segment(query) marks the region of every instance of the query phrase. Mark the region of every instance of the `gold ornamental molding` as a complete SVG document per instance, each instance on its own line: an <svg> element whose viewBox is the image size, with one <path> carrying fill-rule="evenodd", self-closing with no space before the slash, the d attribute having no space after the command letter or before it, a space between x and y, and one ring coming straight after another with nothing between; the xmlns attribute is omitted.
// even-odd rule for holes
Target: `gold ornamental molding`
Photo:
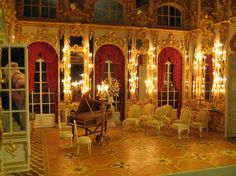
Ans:
<svg viewBox="0 0 236 176"><path fill-rule="evenodd" d="M19 146L15 144L10 140L8 144L7 143L5 151L9 153L10 153L14 158L16 154L16 150L17 150Z"/></svg>
<svg viewBox="0 0 236 176"><path fill-rule="evenodd" d="M57 36L54 35L56 34L49 34L48 29L43 27L39 27L36 32L27 32L23 34L23 41L29 45L30 44L35 42L39 42L39 41L48 43L52 46L53 46L57 53L58 50L59 52L59 35Z"/></svg>
<svg viewBox="0 0 236 176"><path fill-rule="evenodd" d="M159 51L160 51L166 47L173 47L175 48L183 53L184 48L185 49L184 45L185 46L183 41L181 40L177 40L175 39L175 35L171 34L169 34L168 38L166 40L158 41Z"/></svg>
<svg viewBox="0 0 236 176"><path fill-rule="evenodd" d="M95 46L97 49L101 47L102 45L109 44L113 44L123 49L124 47L125 49L126 44L125 39L124 39L120 37L114 32L109 32L108 34L102 35L99 39L98 37L95 41Z"/></svg>
<svg viewBox="0 0 236 176"><path fill-rule="evenodd" d="M70 36L82 36L83 40L84 41L86 37L84 36L86 36L82 31L83 27L82 29L81 25L78 24L70 28L69 33Z"/></svg>

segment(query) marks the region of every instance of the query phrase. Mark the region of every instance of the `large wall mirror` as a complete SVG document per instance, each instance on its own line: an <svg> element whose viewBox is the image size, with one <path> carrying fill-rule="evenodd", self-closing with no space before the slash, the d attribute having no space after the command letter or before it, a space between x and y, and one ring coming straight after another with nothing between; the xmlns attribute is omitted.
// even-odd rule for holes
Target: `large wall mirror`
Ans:
<svg viewBox="0 0 236 176"><path fill-rule="evenodd" d="M71 86L71 101L74 102L79 102L81 98L82 94L81 88L82 88L83 83L84 65L84 61L83 42L83 38L80 36L70 36L70 62L71 66L70 68Z"/></svg>

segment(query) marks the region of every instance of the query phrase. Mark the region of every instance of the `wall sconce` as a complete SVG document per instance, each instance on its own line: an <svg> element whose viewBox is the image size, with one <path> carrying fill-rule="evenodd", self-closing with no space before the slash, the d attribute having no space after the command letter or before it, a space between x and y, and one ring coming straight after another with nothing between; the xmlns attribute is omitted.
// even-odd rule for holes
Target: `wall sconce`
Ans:
<svg viewBox="0 0 236 176"><path fill-rule="evenodd" d="M157 76L156 78L157 72L156 74L157 69L156 60L156 48L154 47L152 48L150 48L148 54L149 54L149 58L147 66L147 80L145 80L146 87L146 91L150 99L154 98L153 97L157 91ZM156 98L155 96L154 99Z"/></svg>
<svg viewBox="0 0 236 176"><path fill-rule="evenodd" d="M218 100L222 98L224 96L225 92L225 87L226 79L225 75L226 57L226 51L223 50L223 44L221 43L217 43L219 44L215 44L213 50L213 71L214 69L213 76L213 85L212 89L213 97L214 98Z"/></svg>

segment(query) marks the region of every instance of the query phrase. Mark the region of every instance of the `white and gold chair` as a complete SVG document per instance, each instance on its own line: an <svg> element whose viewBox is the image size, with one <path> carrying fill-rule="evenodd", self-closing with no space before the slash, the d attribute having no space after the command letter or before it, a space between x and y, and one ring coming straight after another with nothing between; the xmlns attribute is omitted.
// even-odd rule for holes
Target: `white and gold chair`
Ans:
<svg viewBox="0 0 236 176"><path fill-rule="evenodd" d="M155 109L155 113L153 118L147 120L144 125L145 129L145 133L147 133L147 131L149 128L153 128L154 129L156 134L158 134L160 130L160 128L164 126L165 125L166 109L165 107L161 106L162 107L158 107Z"/></svg>
<svg viewBox="0 0 236 176"><path fill-rule="evenodd" d="M58 121L59 135L61 140L67 140L69 142L71 147L72 147L73 140L73 136L72 131L70 126L68 126L66 122L68 121L64 120L66 121L64 122L61 121L61 116L58 117ZM60 146L62 143L63 142L64 145L66 143L63 141L60 141Z"/></svg>
<svg viewBox="0 0 236 176"><path fill-rule="evenodd" d="M174 122L171 124L171 128L176 129L178 133L178 137L180 140L181 136L181 135L183 131L187 131L187 136L189 135L190 131L190 123L192 115L191 111L189 109L183 108L185 109L181 109L180 119L179 120Z"/></svg>
<svg viewBox="0 0 236 176"><path fill-rule="evenodd" d="M205 130L208 131L208 125L209 113L208 109L201 109L198 114L197 117L196 121L192 122L191 123L191 127L193 128L197 128L199 131L199 136L202 137L202 133L203 129L207 129Z"/></svg>
<svg viewBox="0 0 236 176"><path fill-rule="evenodd" d="M141 110L140 106L139 106L135 104L131 105L129 109L127 114L127 118L124 120L122 124L123 128L125 128L125 127L133 125L138 128L140 127L141 111Z"/></svg>
<svg viewBox="0 0 236 176"><path fill-rule="evenodd" d="M141 122L140 121L142 127L143 125L144 127L145 122L153 118L154 116L154 105L150 103L146 103L148 104L145 104L142 110L141 116L141 120L140 118Z"/></svg>
<svg viewBox="0 0 236 176"><path fill-rule="evenodd" d="M88 147L88 152L91 153L92 140L91 139L89 136L80 136L79 138L78 133L78 132L76 124L76 122L74 119L74 134L75 146L77 150L77 154L79 154L80 146L81 145L87 145Z"/></svg>

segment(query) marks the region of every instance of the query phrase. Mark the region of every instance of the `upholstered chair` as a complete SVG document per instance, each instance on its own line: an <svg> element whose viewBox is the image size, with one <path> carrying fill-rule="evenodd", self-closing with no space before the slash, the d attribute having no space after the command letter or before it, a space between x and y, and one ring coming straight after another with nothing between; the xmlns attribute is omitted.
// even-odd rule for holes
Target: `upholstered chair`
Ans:
<svg viewBox="0 0 236 176"><path fill-rule="evenodd" d="M192 115L191 111L188 109L185 108L181 110L180 118L179 120L174 122L171 124L171 128L176 129L178 133L178 137L180 140L181 136L181 135L183 131L187 131L187 136L189 135L190 131L190 123Z"/></svg>
<svg viewBox="0 0 236 176"><path fill-rule="evenodd" d="M160 130L160 128L164 126L165 122L166 112L166 108L162 106L161 107L157 107L155 110L154 118L148 119L144 124L145 129L145 133L147 133L147 131L149 128L153 128L154 129L156 134L158 134Z"/></svg>
<svg viewBox="0 0 236 176"><path fill-rule="evenodd" d="M138 128L140 127L141 111L141 110L140 106L139 106L135 104L134 104L130 106L127 114L127 118L123 121L122 125L125 129L125 127L133 125Z"/></svg>
<svg viewBox="0 0 236 176"><path fill-rule="evenodd" d="M143 124L148 120L152 119L154 116L154 105L150 103L146 103L148 104L145 104L142 110L141 117L140 121L141 119L141 125L145 125Z"/></svg>
<svg viewBox="0 0 236 176"><path fill-rule="evenodd" d="M58 121L59 135L61 140L67 140L70 144L70 146L72 146L73 138L72 130L71 129L66 123L67 122L62 122L61 120L61 116L58 116ZM60 141L60 146L62 143L63 142L64 145L66 143L63 141Z"/></svg>
<svg viewBox="0 0 236 176"><path fill-rule="evenodd" d="M197 128L199 131L199 136L202 137L202 133L203 129L207 129L205 130L208 131L208 125L209 113L208 109L204 108L205 109L201 109L198 114L196 120L197 121L192 122L191 125L192 128Z"/></svg>

